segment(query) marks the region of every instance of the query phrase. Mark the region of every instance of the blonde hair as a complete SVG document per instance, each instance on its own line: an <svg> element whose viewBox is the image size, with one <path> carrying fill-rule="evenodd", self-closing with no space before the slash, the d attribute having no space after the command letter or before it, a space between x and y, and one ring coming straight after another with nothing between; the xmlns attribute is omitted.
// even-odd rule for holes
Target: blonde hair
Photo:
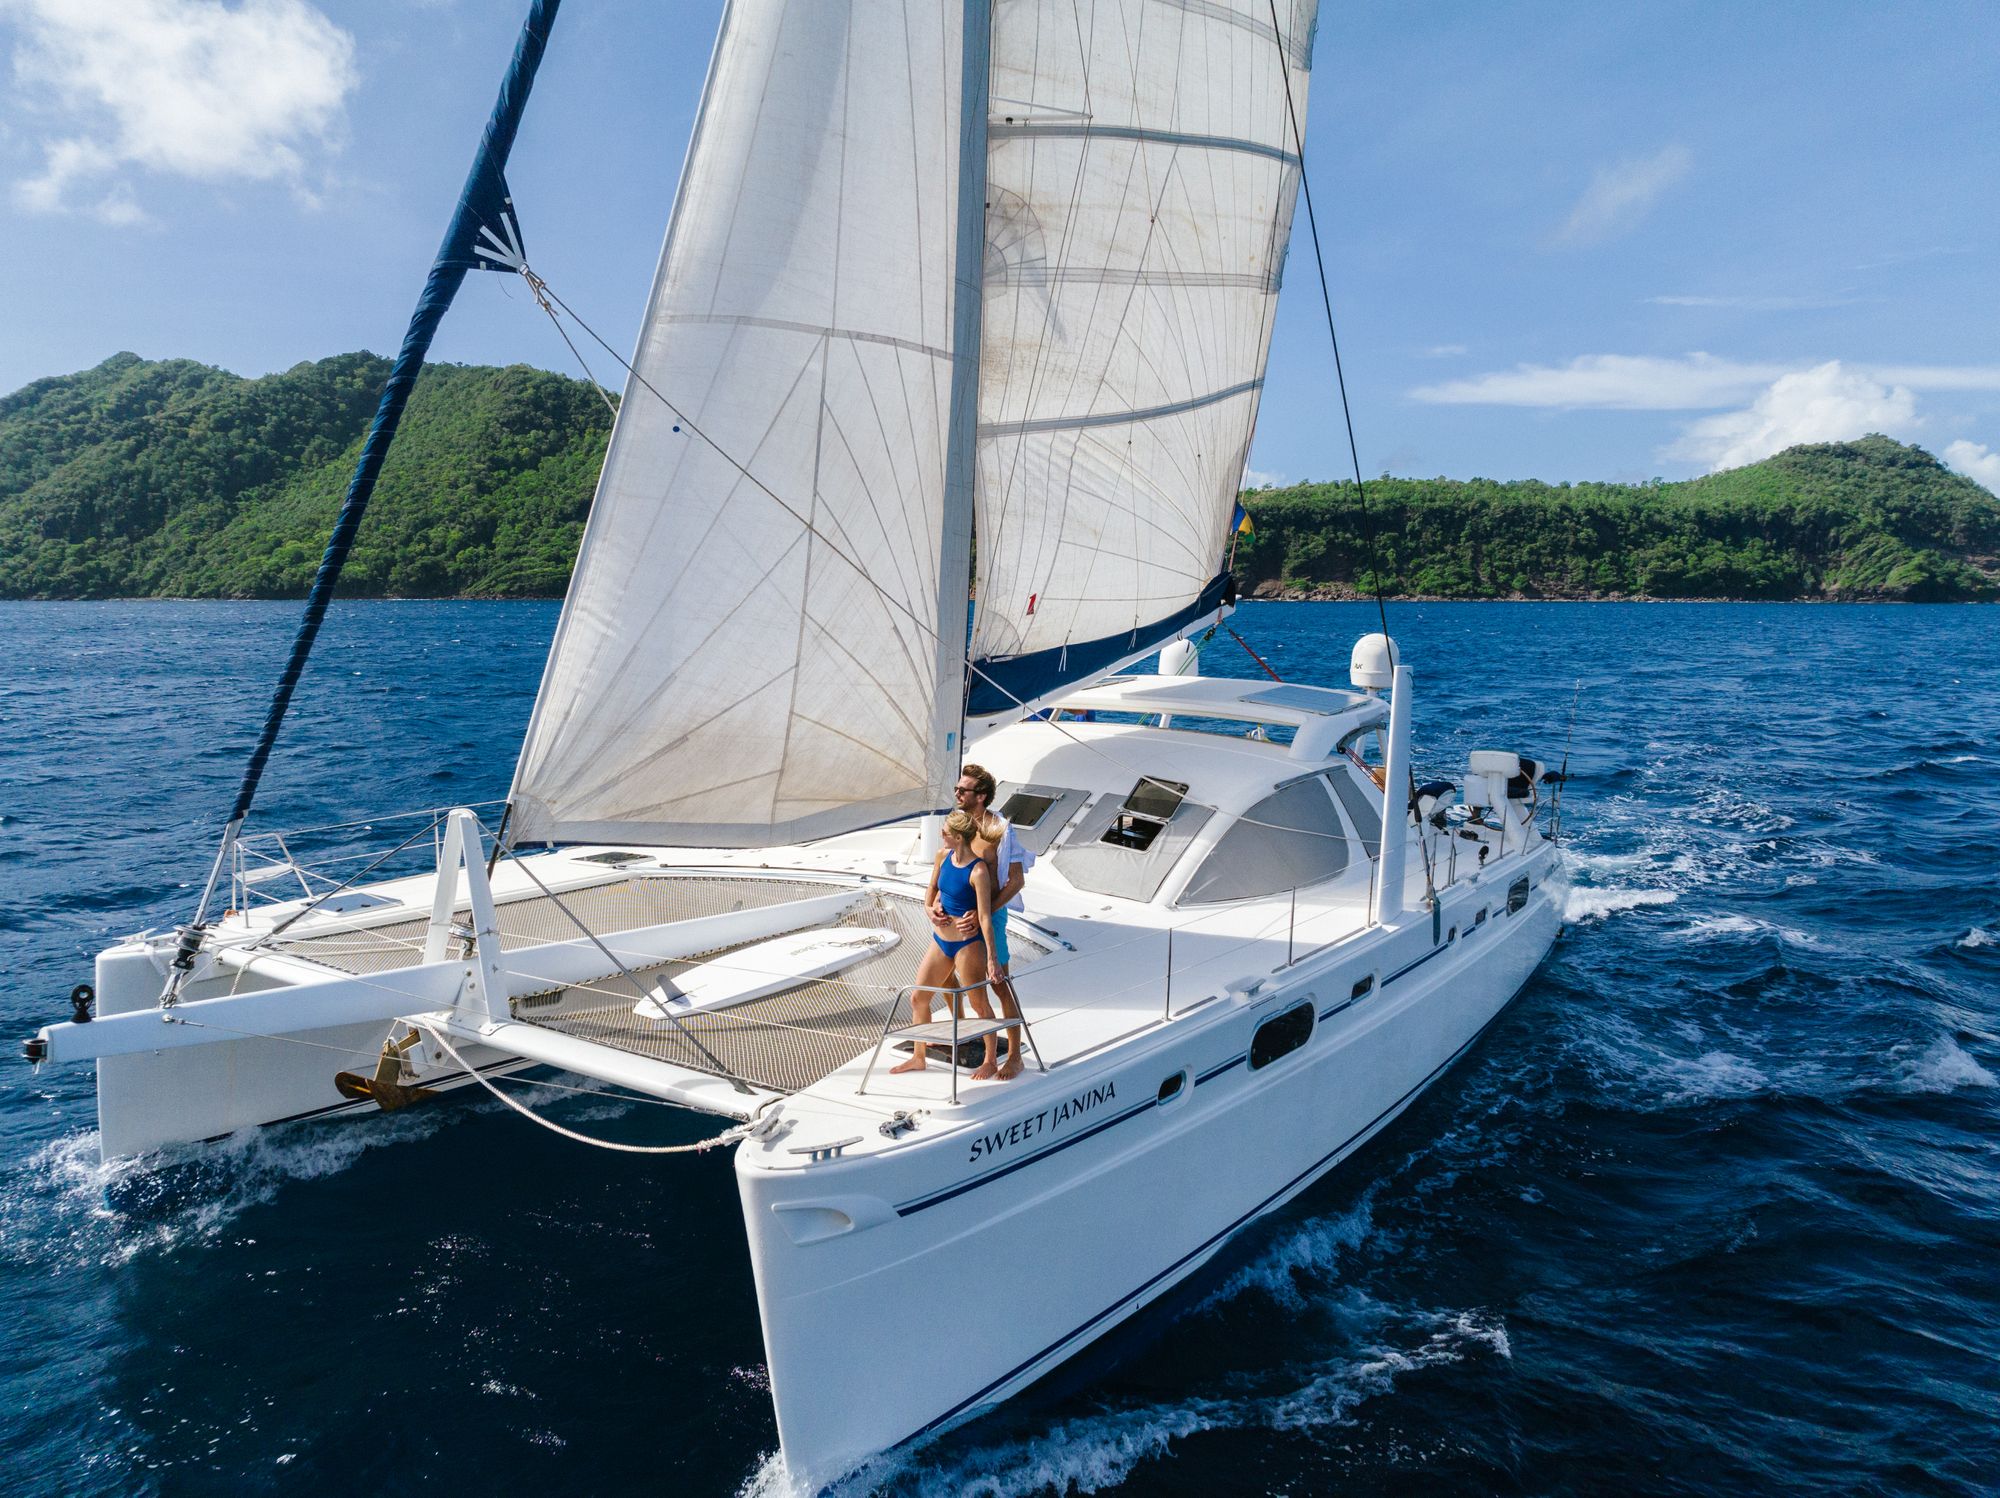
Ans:
<svg viewBox="0 0 2000 1498"><path fill-rule="evenodd" d="M955 809L945 818L944 829L949 834L971 840L979 829L980 823L972 814L962 809Z"/></svg>

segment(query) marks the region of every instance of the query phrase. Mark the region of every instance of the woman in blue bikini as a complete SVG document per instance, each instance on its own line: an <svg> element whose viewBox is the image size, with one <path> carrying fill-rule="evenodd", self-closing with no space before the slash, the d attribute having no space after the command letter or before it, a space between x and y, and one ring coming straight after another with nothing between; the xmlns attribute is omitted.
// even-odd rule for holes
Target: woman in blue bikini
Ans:
<svg viewBox="0 0 2000 1498"><path fill-rule="evenodd" d="M989 950L993 948L992 901L994 889L991 867L973 849L978 826L976 819L964 810L954 810L943 824L943 847L935 865L925 906L942 906L948 920L934 923L933 946L926 950L917 970L912 1001L912 1019L919 1024L930 1022L937 993L955 986L963 988L975 1014L990 1019L993 1011L985 996ZM917 1041L910 1059L892 1068L893 1074L923 1070L927 1064L927 1044ZM958 918L977 912L979 933L968 938L959 935ZM993 1064L997 1037L986 1037L988 1066Z"/></svg>

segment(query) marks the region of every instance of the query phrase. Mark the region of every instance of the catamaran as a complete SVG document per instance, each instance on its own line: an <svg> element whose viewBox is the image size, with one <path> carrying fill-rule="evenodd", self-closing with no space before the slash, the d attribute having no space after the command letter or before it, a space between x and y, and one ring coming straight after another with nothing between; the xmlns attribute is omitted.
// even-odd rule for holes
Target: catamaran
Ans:
<svg viewBox="0 0 2000 1498"><path fill-rule="evenodd" d="M1227 557L1299 186L1315 0L733 0L726 13L587 530L505 807L431 813L399 847L434 849L434 865L378 879L322 874L281 835L243 833L258 781L435 323L468 270L519 273L552 315L568 310L530 264L503 166L558 5L537 0L387 391L194 919L103 951L74 1014L27 1042L35 1060L97 1063L101 1150L125 1157L283 1121L368 1115L479 1085L535 1118L505 1079L553 1067L733 1121L707 1144L733 1146L783 1455L808 1485L1002 1402L1156 1300L1371 1139L1465 1054L1541 963L1559 930L1561 870L1542 764L1502 750L1473 754L1457 787L1412 774L1413 672L1384 630L1355 645L1348 689L1201 675L1198 649L1233 609ZM1036 859L1011 936L1019 1020L986 1020L955 990L924 1025L910 1014L942 811L966 759L999 778L995 804ZM975 1339L911 1334L921 1300L972 1292L1000 1307ZM1007 1081L975 1073L986 1037L1012 1027L1026 1069ZM894 1069L920 1043L933 1064Z"/></svg>

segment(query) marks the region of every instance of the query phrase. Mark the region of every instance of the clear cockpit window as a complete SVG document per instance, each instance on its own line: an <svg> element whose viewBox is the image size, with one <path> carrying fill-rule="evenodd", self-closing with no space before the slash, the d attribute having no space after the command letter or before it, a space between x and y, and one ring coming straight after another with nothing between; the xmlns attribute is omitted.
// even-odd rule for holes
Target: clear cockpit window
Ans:
<svg viewBox="0 0 2000 1498"><path fill-rule="evenodd" d="M1254 805L1223 833L1181 895L1180 904L1208 904L1264 896L1321 883L1343 872L1349 859L1348 835L1321 776L1314 776L1284 785Z"/></svg>

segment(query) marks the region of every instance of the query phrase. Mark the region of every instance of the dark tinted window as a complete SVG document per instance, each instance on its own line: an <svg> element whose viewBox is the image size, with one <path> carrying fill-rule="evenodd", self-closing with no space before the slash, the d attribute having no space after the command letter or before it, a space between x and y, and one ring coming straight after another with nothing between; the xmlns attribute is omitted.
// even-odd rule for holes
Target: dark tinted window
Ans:
<svg viewBox="0 0 2000 1498"><path fill-rule="evenodd" d="M1250 1050L1249 1065L1252 1070L1261 1069L1302 1046L1310 1037L1313 1025L1313 1008L1310 1002L1297 1006L1263 1023L1255 1033Z"/></svg>
<svg viewBox="0 0 2000 1498"><path fill-rule="evenodd" d="M1188 788L1187 783L1170 783L1149 777L1141 780L1127 797L1100 839L1105 844L1142 851L1149 847L1182 802Z"/></svg>
<svg viewBox="0 0 2000 1498"><path fill-rule="evenodd" d="M1041 794L1022 791L1011 795L1000 809L1000 815L1013 825L1017 831L1036 827L1058 798L1052 794Z"/></svg>
<svg viewBox="0 0 2000 1498"><path fill-rule="evenodd" d="M1522 877L1514 882L1509 888L1507 898L1507 909L1510 914L1519 912L1527 902L1530 890L1530 880L1526 877Z"/></svg>

